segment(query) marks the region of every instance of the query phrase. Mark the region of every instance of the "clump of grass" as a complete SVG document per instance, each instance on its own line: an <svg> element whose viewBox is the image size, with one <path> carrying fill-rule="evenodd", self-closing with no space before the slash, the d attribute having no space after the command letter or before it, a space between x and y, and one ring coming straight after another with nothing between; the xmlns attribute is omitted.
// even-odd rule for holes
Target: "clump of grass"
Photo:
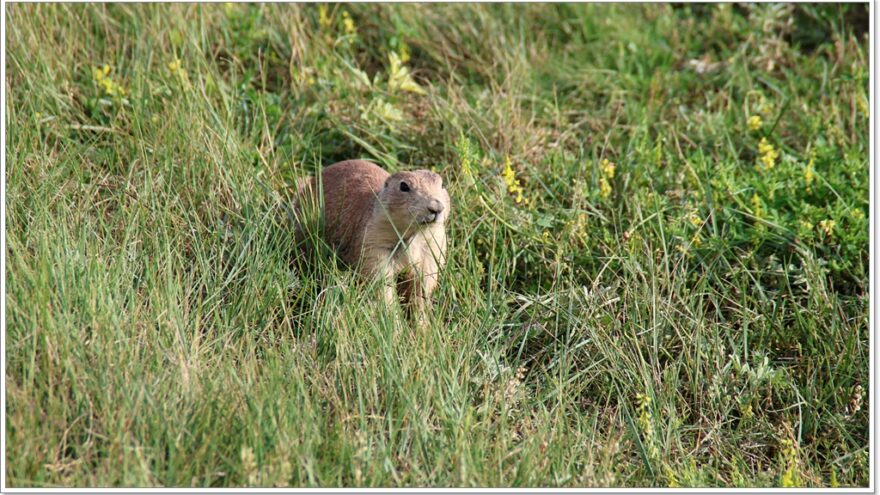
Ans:
<svg viewBox="0 0 880 495"><path fill-rule="evenodd" d="M7 481L12 486L866 486L868 482L868 46L863 5L722 5L115 5L12 5L7 7L7 253ZM444 175L453 199L449 264L435 302L436 318L424 332L377 306L316 237L304 254L296 242L290 202L298 179L339 159L371 158L391 170L425 166Z"/></svg>

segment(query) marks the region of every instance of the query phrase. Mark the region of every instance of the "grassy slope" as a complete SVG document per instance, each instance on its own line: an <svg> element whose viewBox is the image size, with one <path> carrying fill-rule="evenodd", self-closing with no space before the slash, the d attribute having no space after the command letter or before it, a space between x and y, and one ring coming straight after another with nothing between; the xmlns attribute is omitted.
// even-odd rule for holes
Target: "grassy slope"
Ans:
<svg viewBox="0 0 880 495"><path fill-rule="evenodd" d="M868 480L868 219L867 21L861 8L605 6L577 5L330 5L323 16L317 6L7 5L7 253L7 483L12 486L103 485L615 485L866 485ZM318 268L291 264L292 232L286 211L295 177L351 156L375 158L389 168L432 167L445 175L454 201L449 268L437 296L436 322L429 332L417 332L393 313L383 314L325 254L314 253ZM388 81L390 51L411 55L405 63L427 94L396 90ZM771 168L758 166L762 136L778 155Z"/></svg>

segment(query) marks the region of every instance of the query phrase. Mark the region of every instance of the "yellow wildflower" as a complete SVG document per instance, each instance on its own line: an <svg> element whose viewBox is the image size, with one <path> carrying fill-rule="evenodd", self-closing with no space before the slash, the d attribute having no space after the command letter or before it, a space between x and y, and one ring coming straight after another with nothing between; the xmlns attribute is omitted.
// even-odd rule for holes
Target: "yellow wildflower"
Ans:
<svg viewBox="0 0 880 495"><path fill-rule="evenodd" d="M110 69L109 65L105 65L101 68L95 67L93 69L93 78L95 81L100 83L103 79L109 75Z"/></svg>
<svg viewBox="0 0 880 495"><path fill-rule="evenodd" d="M101 80L100 84L103 88L106 94L112 96L117 95L123 96L125 95L125 91L123 87L115 83L112 79L108 77Z"/></svg>
<svg viewBox="0 0 880 495"><path fill-rule="evenodd" d="M600 168L603 174L606 178L610 179L614 178L616 168L615 164L606 158L602 160L600 164Z"/></svg>
<svg viewBox="0 0 880 495"><path fill-rule="evenodd" d="M806 184L806 188L809 193L811 186L815 179L814 172L814 167L815 157L811 156L809 161L804 171L804 179Z"/></svg>
<svg viewBox="0 0 880 495"><path fill-rule="evenodd" d="M608 198L612 191L610 180L614 178L616 169L616 165L606 158L601 161L599 166L602 175L599 180L599 189L600 197L604 198Z"/></svg>
<svg viewBox="0 0 880 495"><path fill-rule="evenodd" d="M388 85L392 90L399 89L423 95L426 94L425 90L414 81L407 67L403 65L402 60L396 52L393 51L389 53L389 78Z"/></svg>
<svg viewBox="0 0 880 495"><path fill-rule="evenodd" d="M754 215L759 218L763 216L764 211L760 197L756 193L751 197L751 202L753 207Z"/></svg>
<svg viewBox="0 0 880 495"><path fill-rule="evenodd" d="M612 191L611 186L608 180L604 176L599 181L599 191L600 195L603 199L609 197Z"/></svg>
<svg viewBox="0 0 880 495"><path fill-rule="evenodd" d="M126 92L125 88L113 81L113 80L109 75L111 69L109 65L105 65L101 68L93 67L93 79L106 95L111 96L125 96Z"/></svg>
<svg viewBox="0 0 880 495"><path fill-rule="evenodd" d="M856 220L861 220L865 218L865 214L863 210L860 208L853 208L850 212L851 217Z"/></svg>
<svg viewBox="0 0 880 495"><path fill-rule="evenodd" d="M798 465L798 449L796 444L790 439L783 439L781 442L781 452L785 469L780 478L780 485L785 488L800 486L802 483L797 471Z"/></svg>
<svg viewBox="0 0 880 495"><path fill-rule="evenodd" d="M759 158L759 162L757 166L759 170L767 171L773 168L779 155L778 151L768 142L766 138L762 138L758 146Z"/></svg>
<svg viewBox="0 0 880 495"><path fill-rule="evenodd" d="M674 471L671 467L664 463L662 466L664 474L667 479L667 486L670 488L677 488L681 487L680 483Z"/></svg>
<svg viewBox="0 0 880 495"><path fill-rule="evenodd" d="M502 172L505 181L509 187L513 187L513 185L516 181L510 158L508 157L505 162L505 166Z"/></svg>
<svg viewBox="0 0 880 495"><path fill-rule="evenodd" d="M699 227L702 223L702 219L695 213L691 213L689 216L689 220L691 224L695 227Z"/></svg>
<svg viewBox="0 0 880 495"><path fill-rule="evenodd" d="M387 121L401 121L404 117L402 112L390 103L386 102L380 100L380 102L377 106L375 114Z"/></svg>
<svg viewBox="0 0 880 495"><path fill-rule="evenodd" d="M355 34L357 30L354 22L347 11L342 12L343 21L343 25L345 30L347 34L351 35Z"/></svg>
<svg viewBox="0 0 880 495"><path fill-rule="evenodd" d="M376 116L390 126L394 123L404 120L404 116L402 112L392 104L381 98L378 98L370 103L366 108L359 106L361 113L361 118L368 122L373 122Z"/></svg>
<svg viewBox="0 0 880 495"><path fill-rule="evenodd" d="M652 401L651 397L646 394L639 393L635 396L638 404L637 409L639 414L638 421L649 455L653 459L659 458L659 451L656 442L653 425L653 417L650 405Z"/></svg>
<svg viewBox="0 0 880 495"><path fill-rule="evenodd" d="M166 65L169 71L169 75L173 77L176 76L180 77L183 81L188 82L188 72L182 66L182 61L176 57Z"/></svg>
<svg viewBox="0 0 880 495"><path fill-rule="evenodd" d="M528 204L528 200L524 200L523 194L523 189L519 180L515 176L511 161L508 156L505 161L505 166L502 172L502 176L508 188L508 192L515 195L514 201L518 204L523 203Z"/></svg>
<svg viewBox="0 0 880 495"><path fill-rule="evenodd" d="M824 231L827 236L832 236L836 222L832 219L827 219L819 222L820 228Z"/></svg>
<svg viewBox="0 0 880 495"><path fill-rule="evenodd" d="M550 232L546 230L544 230L542 236L542 241L545 243L549 243L550 239Z"/></svg>
<svg viewBox="0 0 880 495"><path fill-rule="evenodd" d="M332 23L327 11L327 8L324 4L319 7L319 25L324 29L331 27Z"/></svg>
<svg viewBox="0 0 880 495"><path fill-rule="evenodd" d="M753 115L748 118L747 122L747 126L750 131L755 131L759 130L762 126L763 122L762 118L758 115Z"/></svg>
<svg viewBox="0 0 880 495"><path fill-rule="evenodd" d="M400 55L400 59L402 63L407 63L410 59L410 53L408 45L404 42L401 42L399 46Z"/></svg>

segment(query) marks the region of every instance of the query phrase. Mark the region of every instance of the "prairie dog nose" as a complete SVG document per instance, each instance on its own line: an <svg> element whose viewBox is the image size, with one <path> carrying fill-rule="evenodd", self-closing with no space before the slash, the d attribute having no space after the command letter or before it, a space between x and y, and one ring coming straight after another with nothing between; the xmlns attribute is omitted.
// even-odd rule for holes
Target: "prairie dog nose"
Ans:
<svg viewBox="0 0 880 495"><path fill-rule="evenodd" d="M434 214L438 214L442 212L444 208L442 203L438 202L440 201L435 201L431 203L431 204L428 208L429 211Z"/></svg>

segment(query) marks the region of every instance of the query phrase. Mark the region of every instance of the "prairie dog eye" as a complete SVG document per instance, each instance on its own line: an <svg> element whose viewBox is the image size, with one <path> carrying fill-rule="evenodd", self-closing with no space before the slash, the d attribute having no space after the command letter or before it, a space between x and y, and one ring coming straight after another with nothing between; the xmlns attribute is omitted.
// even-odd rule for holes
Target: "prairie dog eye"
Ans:
<svg viewBox="0 0 880 495"><path fill-rule="evenodd" d="M407 182L403 181L400 184L400 191L404 192L408 192L410 191L410 187Z"/></svg>

